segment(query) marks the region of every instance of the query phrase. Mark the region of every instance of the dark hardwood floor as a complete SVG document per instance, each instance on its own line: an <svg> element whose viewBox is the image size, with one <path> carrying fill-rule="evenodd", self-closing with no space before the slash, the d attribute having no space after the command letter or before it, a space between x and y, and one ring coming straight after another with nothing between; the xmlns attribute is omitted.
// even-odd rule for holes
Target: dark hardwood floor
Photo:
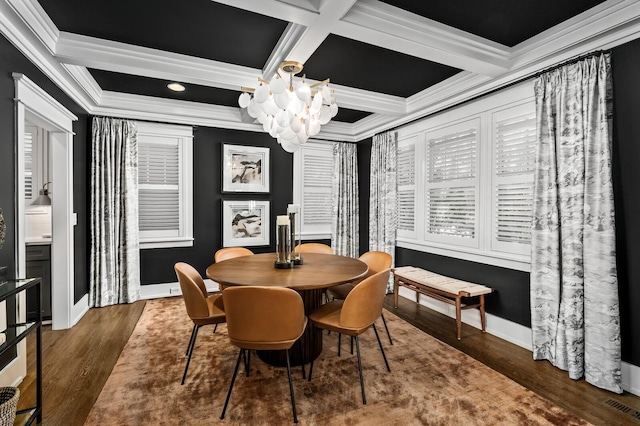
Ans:
<svg viewBox="0 0 640 426"><path fill-rule="evenodd" d="M456 340L455 320L401 297L399 309L393 308L392 296L388 296L386 302L387 309L411 323L419 329L460 350L540 395L554 402L565 409L596 425L640 425L640 398L628 393L620 395L601 390L581 380L576 381L569 379L566 373L555 368L545 361L532 361L531 352L467 325L463 325L461 341ZM145 302L90 310L75 327L69 330L53 331L47 326L43 334L44 363L43 367L44 425L69 426L82 425L100 392L141 313ZM33 378L31 373L20 386L22 394L20 405L25 406L33 405ZM33 371L32 358L29 371Z"/></svg>

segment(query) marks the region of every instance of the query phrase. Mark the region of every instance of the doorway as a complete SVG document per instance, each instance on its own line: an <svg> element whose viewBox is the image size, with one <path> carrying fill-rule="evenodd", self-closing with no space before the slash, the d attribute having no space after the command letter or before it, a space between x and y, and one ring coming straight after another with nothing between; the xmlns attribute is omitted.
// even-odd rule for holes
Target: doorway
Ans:
<svg viewBox="0 0 640 426"><path fill-rule="evenodd" d="M73 210L73 136L72 123L78 118L25 76L14 72L16 116L17 159L16 163L17 183L17 200L25 200L25 152L25 127L28 122L46 130L49 134L50 175L51 182L48 186L53 194L51 206L51 276L52 326L53 330L70 328L74 321L74 237L75 216ZM16 202L17 235L16 242L16 276L26 277L25 202Z"/></svg>

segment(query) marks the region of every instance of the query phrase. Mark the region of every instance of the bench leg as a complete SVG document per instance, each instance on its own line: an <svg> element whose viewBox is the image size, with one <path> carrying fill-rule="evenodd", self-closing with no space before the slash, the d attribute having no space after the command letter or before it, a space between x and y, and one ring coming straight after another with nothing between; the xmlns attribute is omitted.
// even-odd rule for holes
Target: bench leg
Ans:
<svg viewBox="0 0 640 426"><path fill-rule="evenodd" d="M457 335L457 339L461 341L461 297L457 296L455 299L456 315Z"/></svg>
<svg viewBox="0 0 640 426"><path fill-rule="evenodd" d="M398 307L399 287L399 279L396 275L396 277L394 277L394 307L396 308Z"/></svg>
<svg viewBox="0 0 640 426"><path fill-rule="evenodd" d="M480 304L479 308L481 319L482 332L486 332L486 324L485 309L485 305L484 294L480 294L479 299Z"/></svg>

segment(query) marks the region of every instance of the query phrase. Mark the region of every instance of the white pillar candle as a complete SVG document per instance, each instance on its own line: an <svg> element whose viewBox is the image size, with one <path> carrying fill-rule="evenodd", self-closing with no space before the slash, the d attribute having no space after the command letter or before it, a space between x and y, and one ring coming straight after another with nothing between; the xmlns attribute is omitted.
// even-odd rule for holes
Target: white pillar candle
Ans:
<svg viewBox="0 0 640 426"><path fill-rule="evenodd" d="M289 204L288 206L287 213L299 213L299 205L293 204Z"/></svg>
<svg viewBox="0 0 640 426"><path fill-rule="evenodd" d="M284 215L280 215L282 216L277 216L277 225L288 225L290 224L289 217Z"/></svg>

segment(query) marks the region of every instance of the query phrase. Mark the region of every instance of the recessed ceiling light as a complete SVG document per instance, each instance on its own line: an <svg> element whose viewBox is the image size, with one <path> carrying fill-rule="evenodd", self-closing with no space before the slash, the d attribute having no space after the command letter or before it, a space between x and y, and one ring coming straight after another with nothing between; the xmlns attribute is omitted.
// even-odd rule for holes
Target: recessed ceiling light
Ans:
<svg viewBox="0 0 640 426"><path fill-rule="evenodd" d="M167 84L167 86L170 90L174 91L179 92L185 91L185 86L184 86L181 84L176 82L172 82L172 83Z"/></svg>

